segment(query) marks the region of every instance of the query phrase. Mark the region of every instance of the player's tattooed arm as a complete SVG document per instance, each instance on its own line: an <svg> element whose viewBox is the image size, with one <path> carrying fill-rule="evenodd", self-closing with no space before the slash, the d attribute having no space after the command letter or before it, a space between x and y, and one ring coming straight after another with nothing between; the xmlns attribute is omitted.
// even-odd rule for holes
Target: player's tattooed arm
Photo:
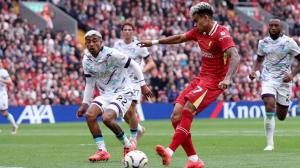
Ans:
<svg viewBox="0 0 300 168"><path fill-rule="evenodd" d="M225 80L230 80L236 72L237 71L240 60L240 57L235 47L231 47L226 50L226 53L231 59L229 66L228 72L227 73L225 77Z"/></svg>

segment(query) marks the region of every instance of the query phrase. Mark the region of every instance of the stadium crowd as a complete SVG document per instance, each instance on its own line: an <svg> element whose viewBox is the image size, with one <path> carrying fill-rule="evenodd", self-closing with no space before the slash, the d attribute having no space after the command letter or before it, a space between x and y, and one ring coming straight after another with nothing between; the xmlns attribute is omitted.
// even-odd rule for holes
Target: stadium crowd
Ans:
<svg viewBox="0 0 300 168"><path fill-rule="evenodd" d="M13 82L8 88L10 106L51 104L58 105L80 104L83 96L85 83L81 61L86 51L82 45L78 43L76 39L66 31L51 33L51 29L39 30L34 24L30 25L27 20L16 14L13 3L9 1L0 0L0 57L3 61L3 67L8 70ZM126 21L134 23L136 27L136 39L158 39L162 37L186 32L194 28L189 13L190 6L198 2L190 0L154 0L150 1L140 0L131 1L127 0L117 0L113 2L108 0L91 0L87 1L77 0L52 0L55 4L79 22L79 27L85 31L95 29L101 32L106 46L112 47L116 41L121 38L120 27ZM157 66L150 73L145 75L148 83L154 94L152 102L172 102L188 84L201 70L201 56L198 54L200 50L196 42L186 42L185 44L175 45L159 45L148 48ZM256 53L258 40L267 35L260 30L254 30L249 24L245 23L236 15L231 15L227 4L220 0L208 0L215 8L214 20L229 30L242 58L238 71L230 84L230 88L218 97L217 101L260 101L261 83L260 79L251 82L248 75L253 66L253 62L257 57ZM295 5L287 5L281 10L286 18L287 23L292 24L291 15L294 25L290 35L299 43L299 12L299 1L294 1ZM300 76L294 77L292 99L300 99ZM284 3L289 4L288 0L276 2L276 6ZM272 0L265 4L264 8L267 9ZM100 91L95 91L94 96L98 95ZM293 67L297 64L296 60Z"/></svg>

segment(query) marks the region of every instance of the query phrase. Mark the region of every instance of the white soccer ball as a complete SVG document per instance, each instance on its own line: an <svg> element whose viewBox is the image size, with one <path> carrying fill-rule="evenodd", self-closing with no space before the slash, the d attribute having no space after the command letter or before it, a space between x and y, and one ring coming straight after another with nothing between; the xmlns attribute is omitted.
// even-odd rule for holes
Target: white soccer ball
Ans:
<svg viewBox="0 0 300 168"><path fill-rule="evenodd" d="M148 161L147 156L141 151L136 150L132 151L125 155L124 167L127 168L146 168L147 166Z"/></svg>

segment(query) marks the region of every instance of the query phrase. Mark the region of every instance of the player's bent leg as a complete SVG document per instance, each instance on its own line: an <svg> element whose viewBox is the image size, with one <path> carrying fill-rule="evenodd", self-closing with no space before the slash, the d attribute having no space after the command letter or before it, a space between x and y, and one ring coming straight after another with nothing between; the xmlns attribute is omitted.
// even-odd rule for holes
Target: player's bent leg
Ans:
<svg viewBox="0 0 300 168"><path fill-rule="evenodd" d="M10 134L14 134L13 135L17 133L18 129L18 126L15 121L13 115L6 110L1 110L2 115L7 118L7 119L12 125L12 133Z"/></svg>
<svg viewBox="0 0 300 168"><path fill-rule="evenodd" d="M98 150L97 150L96 154L88 158L91 162L102 161L106 161L110 159L110 155L107 150L104 141L104 137L103 139L102 133L97 121L97 118L102 115L102 110L100 106L102 104L95 102L93 102L89 107L85 116L87 121L88 126L95 142L97 146Z"/></svg>
<svg viewBox="0 0 300 168"><path fill-rule="evenodd" d="M181 114L182 111L184 107L179 103L176 103L172 114L171 117L172 124L174 129L176 130L177 126L180 124ZM190 132L188 136L185 140L181 145L185 151L188 157L196 156L196 152L192 142L191 135L191 133ZM198 160L198 156L195 160L196 161Z"/></svg>
<svg viewBox="0 0 300 168"><path fill-rule="evenodd" d="M122 144L124 148L123 153L123 157L122 161L123 163L126 154L136 149L136 145L133 141L133 143L130 142L126 136L125 132L123 131L121 127L115 120L118 117L116 111L112 109L111 110L109 106L108 105L107 109L103 115L102 118L103 123L113 132L114 132L116 136Z"/></svg>
<svg viewBox="0 0 300 168"><path fill-rule="evenodd" d="M136 115L136 103L137 105L136 101L132 101L132 102L124 117L125 120L128 124L129 122L130 130L130 142L138 143L137 142L138 126L138 119ZM128 122L126 121L127 119L128 121Z"/></svg>
<svg viewBox="0 0 300 168"><path fill-rule="evenodd" d="M191 124L194 117L197 113L195 106L192 104L190 100L187 100L187 101L182 112L181 121L179 125L177 127L175 131L171 145L168 147L174 151L178 148L178 146L182 144L182 143L187 137L190 131Z"/></svg>
<svg viewBox="0 0 300 168"><path fill-rule="evenodd" d="M264 125L265 133L267 140L267 147L263 150L266 151L273 151L274 149L274 143L273 138L275 127L275 121L274 117L275 113L275 96L271 94L264 94L263 96L262 94L264 104L265 106L265 110L266 112L264 120Z"/></svg>
<svg viewBox="0 0 300 168"><path fill-rule="evenodd" d="M285 120L285 119L287 115L289 106L282 105L278 103L277 102L276 110L277 118L282 121Z"/></svg>

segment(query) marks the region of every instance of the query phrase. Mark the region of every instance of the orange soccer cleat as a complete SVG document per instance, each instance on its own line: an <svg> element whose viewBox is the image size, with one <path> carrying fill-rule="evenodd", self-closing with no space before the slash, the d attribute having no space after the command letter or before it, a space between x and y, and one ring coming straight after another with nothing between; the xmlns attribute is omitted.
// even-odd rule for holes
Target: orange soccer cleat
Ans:
<svg viewBox="0 0 300 168"><path fill-rule="evenodd" d="M110 158L110 154L108 152L100 150L98 150L95 155L92 156L88 158L91 162L102 161L108 161Z"/></svg>
<svg viewBox="0 0 300 168"><path fill-rule="evenodd" d="M146 131L144 127L143 128L143 132L137 134L137 141L138 143L141 137L142 137L145 132Z"/></svg>
<svg viewBox="0 0 300 168"><path fill-rule="evenodd" d="M191 162L193 161L189 160L186 166L184 167L187 168L204 168L205 165L204 164L201 160L200 158L197 162Z"/></svg>
<svg viewBox="0 0 300 168"><path fill-rule="evenodd" d="M161 155L162 161L162 165L169 166L171 161L171 157L169 151L163 147L159 145L157 145L156 148L156 152L160 157Z"/></svg>
<svg viewBox="0 0 300 168"><path fill-rule="evenodd" d="M123 153L122 151L123 155L123 159L120 161L123 162L125 161L125 155L132 151L134 151L136 148L136 143L135 142L131 142L132 145L131 148L124 148Z"/></svg>

